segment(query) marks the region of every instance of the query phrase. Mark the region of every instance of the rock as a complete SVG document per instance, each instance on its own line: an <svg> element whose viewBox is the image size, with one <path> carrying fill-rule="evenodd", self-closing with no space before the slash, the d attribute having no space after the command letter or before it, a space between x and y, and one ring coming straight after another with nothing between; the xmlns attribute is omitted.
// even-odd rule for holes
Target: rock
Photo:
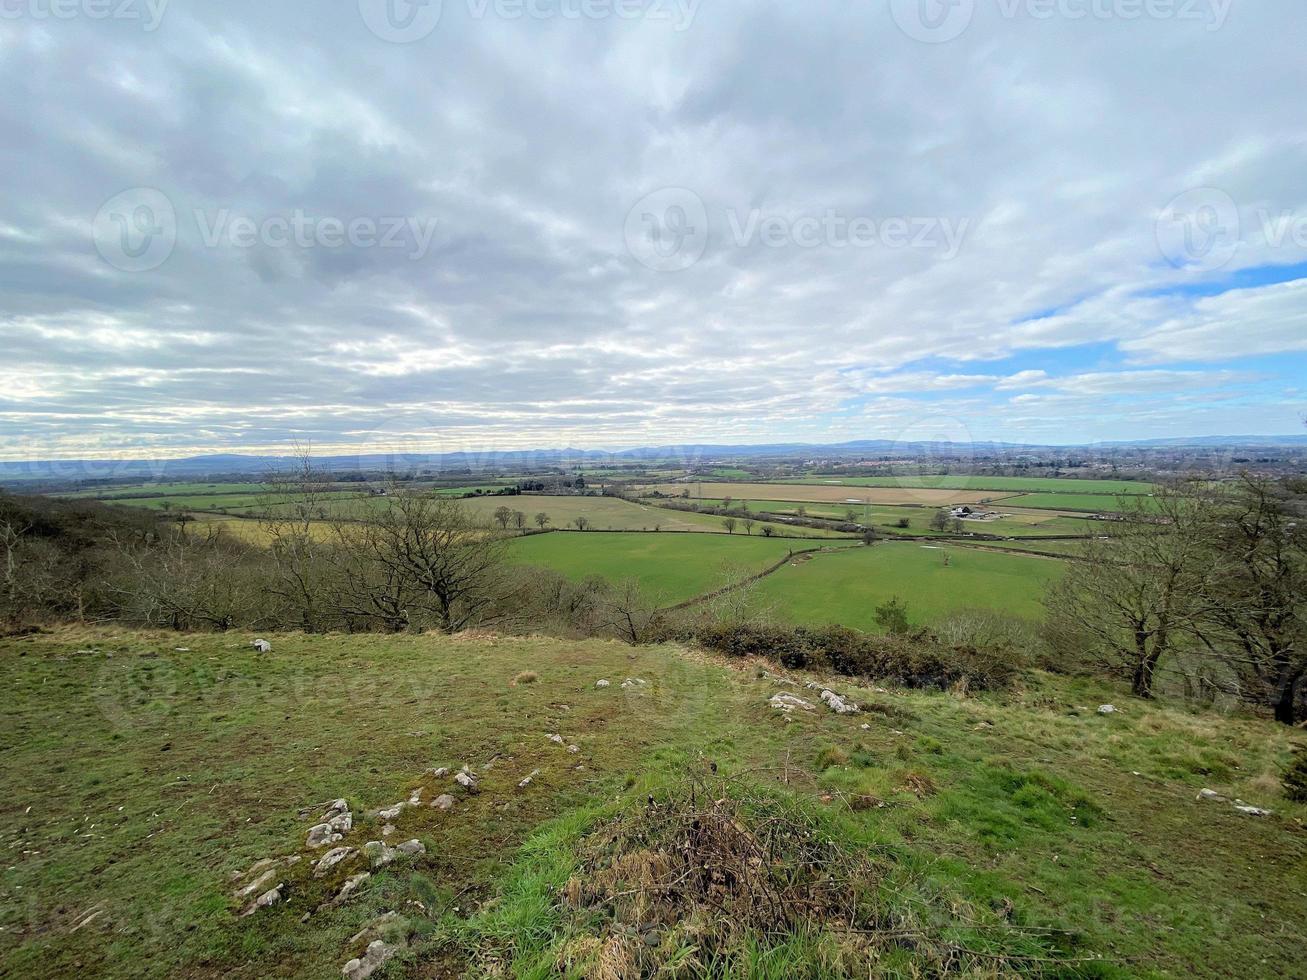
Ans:
<svg viewBox="0 0 1307 980"><path fill-rule="evenodd" d="M413 790L407 803L412 806L417 806L421 804L422 788L420 788Z"/></svg>
<svg viewBox="0 0 1307 980"><path fill-rule="evenodd" d="M860 711L857 705L847 701L830 690L823 690L821 694L821 699L835 712L840 715L857 713Z"/></svg>
<svg viewBox="0 0 1307 980"><path fill-rule="evenodd" d="M328 807L327 814L329 818L336 815L350 811L349 803L344 798L333 801Z"/></svg>
<svg viewBox="0 0 1307 980"><path fill-rule="evenodd" d="M530 785L535 777L540 773L540 769L536 769L518 783L519 789L525 789Z"/></svg>
<svg viewBox="0 0 1307 980"><path fill-rule="evenodd" d="M368 841L363 848L363 853L369 860L373 869L384 867L393 861L396 853L395 849L388 846L383 841Z"/></svg>
<svg viewBox="0 0 1307 980"><path fill-rule="evenodd" d="M272 867L277 863L276 859L266 858L256 862L250 868L243 872L233 872L230 876L230 880L235 881L242 879L247 879L251 876L259 873L268 868Z"/></svg>
<svg viewBox="0 0 1307 980"><path fill-rule="evenodd" d="M871 725L868 723L863 723L860 727L860 729L865 731L871 729Z"/></svg>
<svg viewBox="0 0 1307 980"><path fill-rule="evenodd" d="M257 652L264 653L269 653L272 649L271 645L266 639L255 639L252 645Z"/></svg>
<svg viewBox="0 0 1307 980"><path fill-rule="evenodd" d="M247 898L266 886L272 880L276 874L276 869L267 870L251 883L236 891L235 896L240 899Z"/></svg>
<svg viewBox="0 0 1307 980"><path fill-rule="evenodd" d="M1228 802L1228 798L1209 788L1203 788L1197 795L1197 800L1219 802Z"/></svg>
<svg viewBox="0 0 1307 980"><path fill-rule="evenodd" d="M353 959L346 963L342 970L342 974L349 980L365 980L382 967L398 951L398 947L388 944L381 940L374 940L368 947L363 957Z"/></svg>
<svg viewBox="0 0 1307 980"><path fill-rule="evenodd" d="M804 686L805 689L812 690L817 690L819 691L823 689L823 686L813 681L808 681Z"/></svg>
<svg viewBox="0 0 1307 980"><path fill-rule="evenodd" d="M788 715L796 710L812 711L816 708L812 703L796 695L785 693L777 693L769 701L770 706Z"/></svg>
<svg viewBox="0 0 1307 980"><path fill-rule="evenodd" d="M318 849L336 843L342 839L341 834L337 833L330 823L321 823L310 828L306 842L307 848Z"/></svg>
<svg viewBox="0 0 1307 980"><path fill-rule="evenodd" d="M640 678L627 678L621 685L622 689L628 690L647 686L647 681Z"/></svg>
<svg viewBox="0 0 1307 980"><path fill-rule="evenodd" d="M242 918L253 914L259 910L281 902L284 898L282 891L284 887L284 883L280 883L274 888L259 896L259 898L242 912Z"/></svg>
<svg viewBox="0 0 1307 980"><path fill-rule="evenodd" d="M393 824L384 824L382 831L382 837L388 837L394 834L398 830Z"/></svg>
<svg viewBox="0 0 1307 980"><path fill-rule="evenodd" d="M459 784L470 791L475 790L476 786L476 781L475 777L465 772L458 772L454 778Z"/></svg>
<svg viewBox="0 0 1307 980"><path fill-rule="evenodd" d="M315 865L314 876L319 878L324 876L334 867L357 853L353 847L337 847L326 853Z"/></svg>
<svg viewBox="0 0 1307 980"><path fill-rule="evenodd" d="M352 829L352 813L347 810L342 813L337 813L331 817L327 822L330 827L335 831L342 834L347 833Z"/></svg>
<svg viewBox="0 0 1307 980"><path fill-rule="evenodd" d="M1100 715L1109 715L1118 713L1118 709L1114 705L1108 704L1103 704L1097 710Z"/></svg>
<svg viewBox="0 0 1307 980"><path fill-rule="evenodd" d="M607 679L602 679L596 682L595 687L601 689L610 687L610 683Z"/></svg>
<svg viewBox="0 0 1307 980"><path fill-rule="evenodd" d="M389 808L377 811L377 818L385 822L390 822L396 820L402 812L404 807L404 803L399 803Z"/></svg>
<svg viewBox="0 0 1307 980"><path fill-rule="evenodd" d="M557 745L561 746L565 744L565 741L560 734L551 734L546 736L549 741Z"/></svg>
<svg viewBox="0 0 1307 980"><path fill-rule="evenodd" d="M425 847L419 840L414 839L403 843L399 845L395 848L395 852L407 856L416 856L425 855L426 852Z"/></svg>
<svg viewBox="0 0 1307 980"><path fill-rule="evenodd" d="M1234 807L1237 811L1247 815L1261 817L1271 816L1274 811L1250 805L1241 800L1237 799L1234 802Z"/></svg>
<svg viewBox="0 0 1307 980"><path fill-rule="evenodd" d="M450 773L450 769L446 767L441 767L429 771L429 773L433 778L440 779L447 778Z"/></svg>
<svg viewBox="0 0 1307 980"><path fill-rule="evenodd" d="M348 878L345 882L335 899L334 902L338 904L343 902L367 880L371 877L370 872L363 872Z"/></svg>
<svg viewBox="0 0 1307 980"><path fill-rule="evenodd" d="M448 794L440 794L430 805L431 807L445 811L452 809L456 802L453 796Z"/></svg>
<svg viewBox="0 0 1307 980"><path fill-rule="evenodd" d="M568 746L567 751L571 754L577 754L580 752L580 748L577 744L573 744Z"/></svg>
<svg viewBox="0 0 1307 980"><path fill-rule="evenodd" d="M360 931L350 938L349 945L358 943L370 935L381 935L383 931L393 924L402 921L402 917L397 912L389 911L369 921Z"/></svg>

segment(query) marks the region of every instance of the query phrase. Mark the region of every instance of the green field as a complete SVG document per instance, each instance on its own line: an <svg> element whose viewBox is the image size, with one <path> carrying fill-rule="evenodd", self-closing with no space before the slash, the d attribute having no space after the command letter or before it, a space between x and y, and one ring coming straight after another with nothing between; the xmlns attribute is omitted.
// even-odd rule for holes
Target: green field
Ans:
<svg viewBox="0 0 1307 980"><path fill-rule="evenodd" d="M1003 503L1012 507L1089 512L1120 512L1127 509L1127 504L1141 503L1145 509L1152 509L1154 503L1149 497L1137 495L1117 496L1107 496L1088 494L1056 493L1031 493L1008 498Z"/></svg>
<svg viewBox="0 0 1307 980"><path fill-rule="evenodd" d="M1033 620L1040 617L1042 589L1064 572L1064 563L1054 559L992 553L964 547L928 546L910 542L892 542L798 561L762 581L755 589L758 608L773 610L780 620L803 625L836 624L876 632L875 607L896 596L906 602L910 621L919 625L928 624L952 612L969 609L995 609Z"/></svg>
<svg viewBox="0 0 1307 980"><path fill-rule="evenodd" d="M973 490L990 490L1008 492L1036 492L1115 495L1122 494L1150 494L1156 489L1155 485L1145 482L1118 480L1086 480L1082 479L1007 477L968 475L926 475L871 477L823 477L815 475L797 478L791 478L777 482L796 484L879 487L888 488L900 487L907 488Z"/></svg>
<svg viewBox="0 0 1307 980"><path fill-rule="evenodd" d="M1283 798L1277 778L1302 734L1273 723L1136 699L1109 682L1029 672L1010 693L931 693L845 678L838 687L869 710L851 717L812 711L785 725L766 702L778 689L769 679L678 647L535 638L270 634L272 654L254 654L248 634L192 635L62 627L0 642L7 695L0 707L0 826L7 856L0 884L0 975L8 977L336 977L371 937L351 939L384 912L398 914L384 938L407 945L380 977L555 976L615 935L614 914L576 916L560 896L603 820L644 810L692 773L717 772L712 797L778 798L821 830L823 839L876 859L882 874L862 899L893 926L919 926L874 976L938 976L918 953L934 940L981 953L966 977L1302 977L1306 807ZM406 808L390 841L422 840L427 853L375 870L347 902L331 903L346 877L367 867L358 855L318 879L304 837L329 800L345 797L356 819L347 846L381 839L382 821L369 813L408 797L454 791L454 809ZM830 943L759 935L757 956L730 976L837 978ZM289 887L286 901L243 919L232 876L282 855L300 860L275 872ZM1261 820L1194 797L1204 786L1276 811ZM428 774L432 767L470 765L480 776L477 795ZM545 738L555 731L580 750L572 755ZM628 675L648 680L638 691L618 689ZM1092 708L1109 701L1123 710L1107 719ZM1005 951L1035 959L996 960ZM535 683L513 683L527 669Z"/></svg>
<svg viewBox="0 0 1307 980"><path fill-rule="evenodd" d="M655 601L669 604L684 601L724 585L741 576L758 572L792 552L821 545L816 542L711 534L624 534L595 532L579 533L573 532L529 536L510 543L516 560L553 569L578 581L594 575L614 581L636 578Z"/></svg>

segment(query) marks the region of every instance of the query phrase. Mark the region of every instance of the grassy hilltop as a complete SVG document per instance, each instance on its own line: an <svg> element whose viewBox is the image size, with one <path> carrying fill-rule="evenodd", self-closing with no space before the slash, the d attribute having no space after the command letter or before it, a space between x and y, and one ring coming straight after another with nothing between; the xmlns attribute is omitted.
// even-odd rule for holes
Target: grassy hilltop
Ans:
<svg viewBox="0 0 1307 980"><path fill-rule="evenodd" d="M1301 943L1307 917L1307 808L1281 797L1278 777L1301 733L1267 722L1136 702L1108 683L1030 672L1007 692L959 694L835 683L863 712L797 711L790 723L767 702L777 692L818 693L777 684L752 662L719 660L687 649L545 639L271 635L272 653L255 654L246 637L64 628L0 641L7 695L0 710L0 825L8 857L0 886L0 975L202 976L335 976L377 936L397 949L379 976L630 976L661 964L670 975L837 976L873 969L885 975L1306 976ZM416 838L426 851L376 870L344 903L330 904L360 856L316 879L304 836L330 800L345 798L356 820L345 845L381 839L384 819L367 816L417 791L423 803L394 817L390 845ZM232 875L284 855L302 860L275 868L286 900L242 919ZM697 892L687 869L670 890L644 888L691 843L690 858L726 869ZM760 931L750 910L781 888L789 899L784 933ZM1269 817L1244 816L1228 802L1195 799L1207 787L1276 811ZM430 769L466 765L480 777L475 795ZM456 797L449 811L425 805L439 792ZM766 862L746 857L764 839L772 849ZM766 879L770 890L746 894L740 883ZM836 905L860 924L841 929Z"/></svg>

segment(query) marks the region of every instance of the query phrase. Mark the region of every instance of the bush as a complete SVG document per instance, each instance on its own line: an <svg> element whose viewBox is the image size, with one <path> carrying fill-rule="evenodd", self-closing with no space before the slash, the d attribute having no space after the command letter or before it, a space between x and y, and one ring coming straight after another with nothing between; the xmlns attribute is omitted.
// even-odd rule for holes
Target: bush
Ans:
<svg viewBox="0 0 1307 980"><path fill-rule="evenodd" d="M693 638L706 648L731 656L765 656L790 669L804 669L875 678L908 687L944 689L960 684L979 689L997 688L1009 684L1016 671L1014 658L964 645L948 646L930 633L920 633L913 636L876 636L837 626L811 629L744 625L702 627Z"/></svg>
<svg viewBox="0 0 1307 980"><path fill-rule="evenodd" d="M1297 802L1307 802L1307 748L1300 748L1296 752L1283 777L1283 785L1286 796L1291 800Z"/></svg>

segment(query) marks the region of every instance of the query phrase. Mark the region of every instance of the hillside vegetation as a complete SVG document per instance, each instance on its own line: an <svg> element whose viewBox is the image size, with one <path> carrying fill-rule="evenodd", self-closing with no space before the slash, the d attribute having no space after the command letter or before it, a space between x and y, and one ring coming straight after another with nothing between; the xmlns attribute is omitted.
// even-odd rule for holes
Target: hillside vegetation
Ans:
<svg viewBox="0 0 1307 980"><path fill-rule="evenodd" d="M64 627L0 641L8 694L0 708L0 824L8 858L0 893L3 975L252 977L335 975L372 940L394 951L381 976L629 976L663 967L677 975L800 976L850 975L1305 976L1300 944L1307 915L1307 807L1282 798L1279 776L1304 736L1288 726L1137 701L1109 683L1028 672L1005 692L930 693L840 678L836 690L863 707L857 714L797 710L789 721L767 703L778 692L815 693L778 683L751 661L715 659L682 647L486 636L270 635L271 653L251 650L250 636ZM368 868L359 854L315 878L305 832L340 797L356 818L343 843L420 841L425 851L375 869L341 902L343 882ZM241 918L250 898L234 896L258 861L300 856L272 868L285 900ZM660 889L677 865L680 840L740 877ZM792 901L772 930L757 928L756 903L783 894ZM1197 795L1205 787L1276 811L1260 818ZM392 818L392 836L372 813L419 790L422 803ZM478 776L475 794L431 770L467 765ZM776 866L750 864L749 853L769 839ZM799 899L852 917L805 915ZM448 811L426 805L438 792L454 798ZM837 872L848 888L822 884Z"/></svg>

